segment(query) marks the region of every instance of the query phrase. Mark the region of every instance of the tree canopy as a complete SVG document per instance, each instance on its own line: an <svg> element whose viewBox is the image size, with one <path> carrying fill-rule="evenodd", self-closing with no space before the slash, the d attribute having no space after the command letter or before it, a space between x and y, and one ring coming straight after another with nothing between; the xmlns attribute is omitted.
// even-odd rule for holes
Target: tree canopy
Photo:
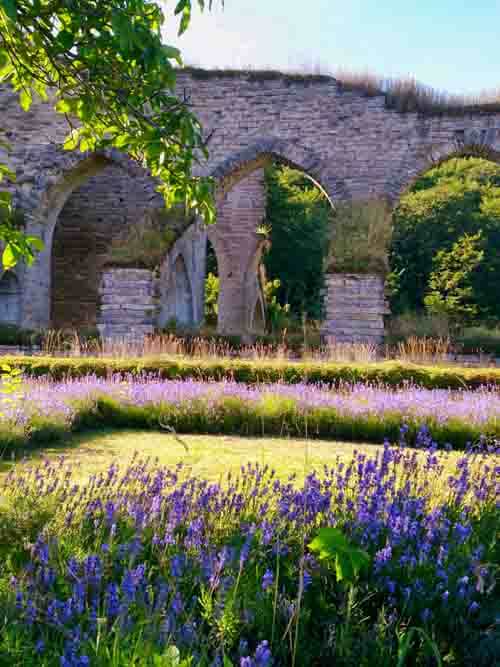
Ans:
<svg viewBox="0 0 500 667"><path fill-rule="evenodd" d="M161 29L166 19L158 3L146 0L0 0L0 82L8 82L19 94L21 109L28 110L36 97L49 102L68 119L69 132L64 147L69 150L94 151L113 147L142 162L161 183L160 188L168 207L181 201L188 207L196 209L210 222L214 214L210 181L192 177L193 163L207 151L202 128L192 111L188 99L181 99L175 94L176 72L182 62L179 50L162 42ZM40 242L24 235L12 221L12 202L9 192L0 192L0 239L4 244L4 265L12 265L22 256L30 259ZM193 4L212 6L212 0L178 0L175 9L181 34L189 27ZM14 179L15 175L3 163L0 167L0 179Z"/></svg>
<svg viewBox="0 0 500 667"><path fill-rule="evenodd" d="M443 298L451 306L457 296L466 312L479 318L500 319L500 302L493 286L500 284L500 166L483 159L473 158L451 159L432 169L418 180L413 189L404 196L394 214L394 232L390 260L392 272L391 283L393 287L392 306L395 312L423 309L426 301L435 308L437 292L441 291ZM467 267L462 263L467 259Z"/></svg>

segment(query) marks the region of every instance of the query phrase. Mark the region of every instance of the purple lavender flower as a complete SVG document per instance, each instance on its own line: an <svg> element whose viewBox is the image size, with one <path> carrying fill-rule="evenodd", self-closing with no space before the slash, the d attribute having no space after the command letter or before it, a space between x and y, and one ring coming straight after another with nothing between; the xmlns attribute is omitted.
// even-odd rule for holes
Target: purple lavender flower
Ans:
<svg viewBox="0 0 500 667"><path fill-rule="evenodd" d="M274 583L274 575L272 571L268 569L264 574L262 578L262 584L261 582L262 590L264 590L265 591L272 587Z"/></svg>

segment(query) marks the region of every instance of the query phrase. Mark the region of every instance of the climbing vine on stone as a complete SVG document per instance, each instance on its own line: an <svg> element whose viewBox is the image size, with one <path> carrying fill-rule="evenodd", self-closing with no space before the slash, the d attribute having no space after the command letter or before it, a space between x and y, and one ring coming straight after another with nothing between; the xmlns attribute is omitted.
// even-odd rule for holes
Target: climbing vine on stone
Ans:
<svg viewBox="0 0 500 667"><path fill-rule="evenodd" d="M35 99L49 102L68 119L69 131L64 147L69 150L92 151L115 148L141 162L160 182L159 190L164 196L167 207L179 202L203 215L207 222L213 221L212 183L207 179L194 178L191 171L195 161L207 153L201 126L190 108L189 101L175 95L176 72L182 62L179 50L162 42L161 29L166 19L159 5L147 0L0 0L0 82L8 82L19 95L20 106L27 112ZM7 224L12 204L11 194L7 191L0 193L1 212L0 239L4 244L4 263L12 265L21 257L32 258L40 243ZM174 13L179 19L179 34L188 29L193 4L211 7L213 0L178 0ZM14 179L13 175L4 163L0 167L0 177Z"/></svg>

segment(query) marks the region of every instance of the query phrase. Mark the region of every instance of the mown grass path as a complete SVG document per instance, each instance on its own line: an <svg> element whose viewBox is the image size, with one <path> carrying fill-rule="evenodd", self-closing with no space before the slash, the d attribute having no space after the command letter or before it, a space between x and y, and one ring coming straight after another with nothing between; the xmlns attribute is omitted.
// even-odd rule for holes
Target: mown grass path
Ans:
<svg viewBox="0 0 500 667"><path fill-rule="evenodd" d="M339 456L342 461L350 461L355 450L372 456L383 449L380 445L287 438L249 438L233 436L193 435L177 435L152 431L102 430L73 436L60 444L31 452L27 461L38 461L42 458L53 459L62 456L79 466L79 474L83 477L102 471L113 461L125 466L134 456L158 458L159 464L172 467L182 463L190 474L216 482L224 478L228 472L237 473L242 465L252 462L268 465L276 470L279 477L284 478L293 473L297 474L297 482L302 481L305 474L313 470L321 471L324 465L333 466ZM0 478L9 471L14 463L6 461L0 463ZM456 452L449 456L448 461L453 464L462 453Z"/></svg>

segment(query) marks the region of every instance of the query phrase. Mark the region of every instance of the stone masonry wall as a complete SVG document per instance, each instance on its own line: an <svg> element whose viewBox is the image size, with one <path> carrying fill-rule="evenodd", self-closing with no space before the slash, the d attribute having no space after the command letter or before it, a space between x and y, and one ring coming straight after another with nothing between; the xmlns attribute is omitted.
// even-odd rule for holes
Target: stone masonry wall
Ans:
<svg viewBox="0 0 500 667"><path fill-rule="evenodd" d="M101 302L97 325L103 339L140 340L153 333L157 306L157 284L152 272L144 269L109 269L103 273L99 290Z"/></svg>
<svg viewBox="0 0 500 667"><path fill-rule="evenodd" d="M326 278L326 296L325 301L326 317L322 327L322 333L327 341L343 343L366 343L378 345L383 342L384 332L384 316L389 313L384 291L384 279L377 275L345 274L329 274Z"/></svg>

